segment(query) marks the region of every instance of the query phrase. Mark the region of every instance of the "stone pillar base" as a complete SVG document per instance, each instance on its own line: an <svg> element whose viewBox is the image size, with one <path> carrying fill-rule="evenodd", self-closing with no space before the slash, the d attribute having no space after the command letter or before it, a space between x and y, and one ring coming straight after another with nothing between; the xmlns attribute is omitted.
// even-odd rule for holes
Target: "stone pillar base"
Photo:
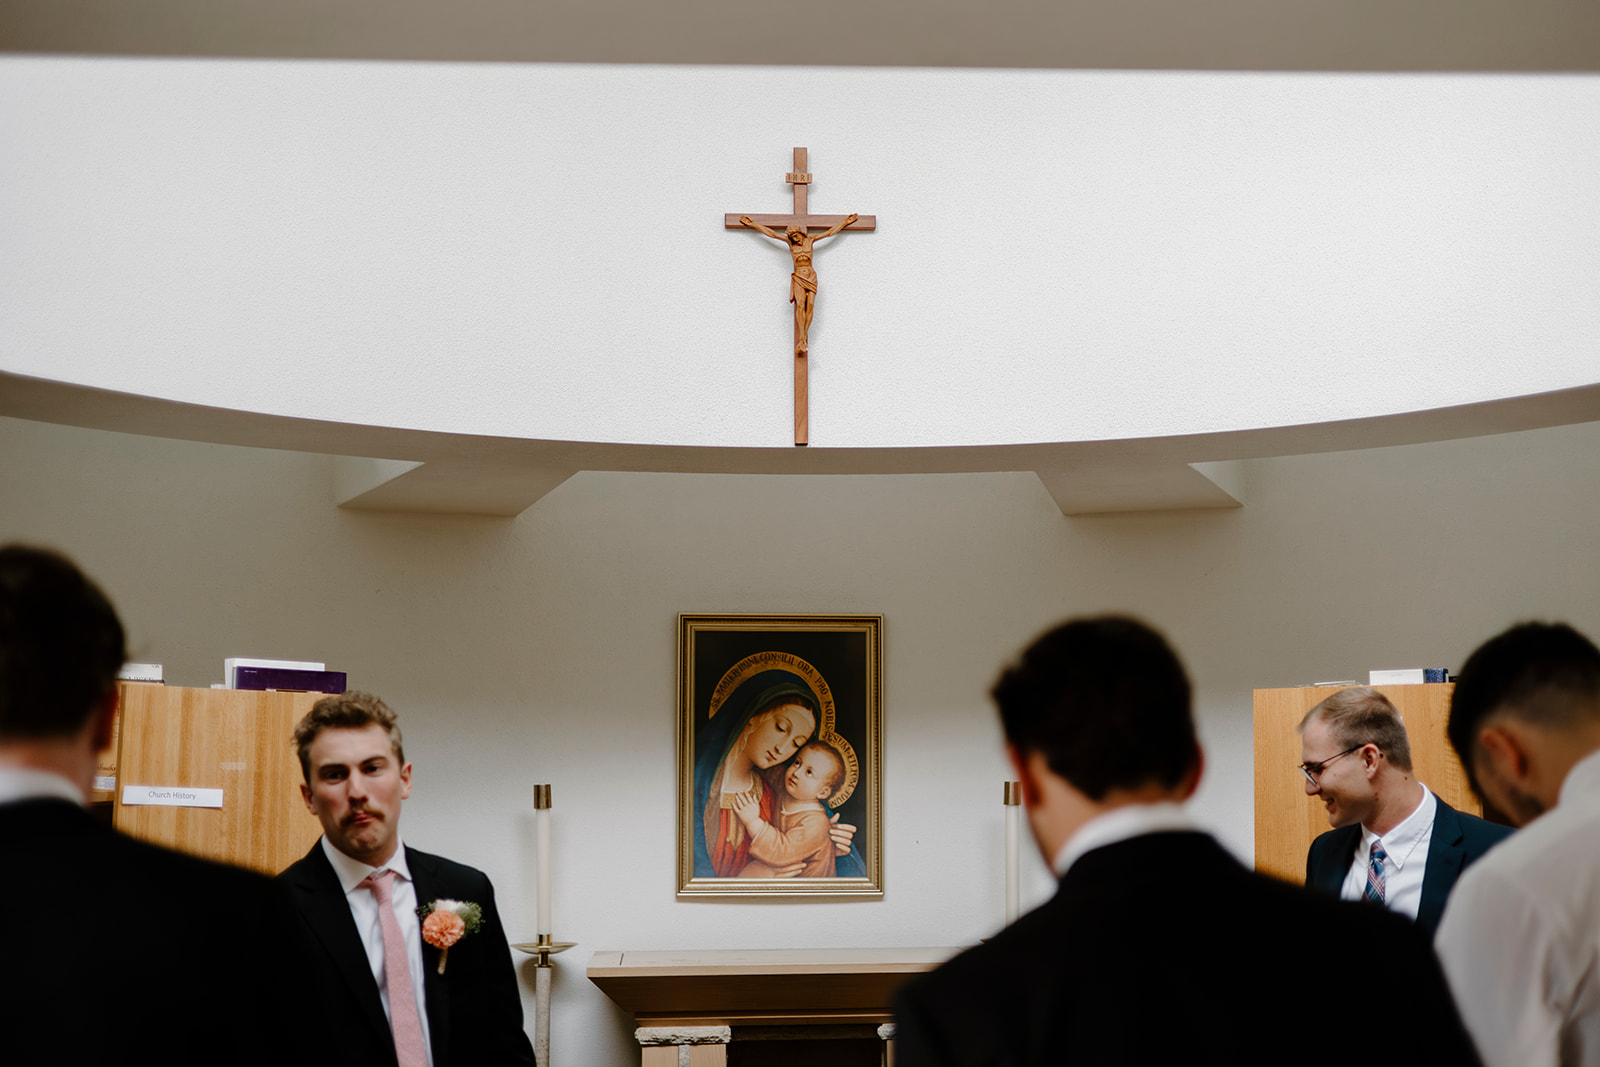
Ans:
<svg viewBox="0 0 1600 1067"><path fill-rule="evenodd" d="M731 1038L731 1029L726 1026L701 1027L683 1026L679 1027L640 1027L635 1030L635 1037L641 1047L641 1067L725 1067L727 1060L726 1046Z"/></svg>

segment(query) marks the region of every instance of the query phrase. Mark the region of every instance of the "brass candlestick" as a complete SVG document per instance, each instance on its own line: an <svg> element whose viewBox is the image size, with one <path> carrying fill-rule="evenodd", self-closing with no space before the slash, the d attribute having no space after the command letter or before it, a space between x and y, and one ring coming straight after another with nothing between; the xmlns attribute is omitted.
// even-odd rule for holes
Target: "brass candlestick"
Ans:
<svg viewBox="0 0 1600 1067"><path fill-rule="evenodd" d="M552 890L550 821L552 802L551 787L548 783L534 786L535 797L538 864L538 899L536 903L538 932L536 941L516 944L511 947L535 957L535 975L536 997L534 1051L536 1067L548 1067L551 1002L552 956L573 947L575 943L554 941L551 932L551 900Z"/></svg>
<svg viewBox="0 0 1600 1067"><path fill-rule="evenodd" d="M512 948L528 954L537 956L536 966L546 968L553 966L550 956L557 954L575 946L575 942L553 941L551 935L539 935L539 941L514 944Z"/></svg>

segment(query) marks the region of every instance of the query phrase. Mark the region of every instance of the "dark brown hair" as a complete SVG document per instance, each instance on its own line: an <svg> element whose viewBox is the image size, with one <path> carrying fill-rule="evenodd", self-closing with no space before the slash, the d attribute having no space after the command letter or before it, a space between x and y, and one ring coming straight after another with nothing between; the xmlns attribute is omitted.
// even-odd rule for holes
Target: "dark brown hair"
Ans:
<svg viewBox="0 0 1600 1067"><path fill-rule="evenodd" d="M388 735L397 760L403 765L405 761L401 733L395 713L380 699L373 695L357 691L349 691L336 696L330 696L318 701L294 729L292 737L306 782L310 785L309 766L309 750L315 738L325 729L338 728L358 729L373 725L381 726Z"/></svg>
<svg viewBox="0 0 1600 1067"><path fill-rule="evenodd" d="M126 659L125 632L107 596L64 555L45 549L13 544L0 548L0 738L29 739L68 737L80 731L115 689L116 677Z"/></svg>
<svg viewBox="0 0 1600 1067"><path fill-rule="evenodd" d="M1023 753L1041 752L1052 771L1095 802L1115 789L1130 789L1153 783L1169 788L1179 785L1196 765L1200 753L1191 712L1191 686L1179 659L1162 635L1143 622L1127 617L1103 616L1068 621L1038 638L999 679L992 690L1007 740Z"/></svg>
<svg viewBox="0 0 1600 1067"><path fill-rule="evenodd" d="M1474 772L1473 746L1483 723L1500 713L1556 729L1567 728L1584 719L1600 716L1600 649L1581 633L1565 623L1528 622L1517 625L1484 643L1465 661L1452 696L1447 733L1476 791L1478 786Z"/></svg>

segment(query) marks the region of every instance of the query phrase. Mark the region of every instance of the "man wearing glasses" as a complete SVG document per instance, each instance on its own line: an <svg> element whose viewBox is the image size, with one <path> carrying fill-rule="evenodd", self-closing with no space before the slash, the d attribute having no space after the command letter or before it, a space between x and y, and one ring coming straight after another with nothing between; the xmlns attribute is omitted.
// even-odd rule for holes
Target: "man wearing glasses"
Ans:
<svg viewBox="0 0 1600 1067"><path fill-rule="evenodd" d="M1370 687L1349 687L1334 694L1311 709L1297 727L1302 737L1302 765L1307 794L1321 799L1333 829L1314 840L1307 857L1306 886L1352 900L1369 900L1413 919L1430 938L1436 933L1448 897L1461 873L1512 830L1454 810L1414 777L1406 729L1397 710L1385 696Z"/></svg>

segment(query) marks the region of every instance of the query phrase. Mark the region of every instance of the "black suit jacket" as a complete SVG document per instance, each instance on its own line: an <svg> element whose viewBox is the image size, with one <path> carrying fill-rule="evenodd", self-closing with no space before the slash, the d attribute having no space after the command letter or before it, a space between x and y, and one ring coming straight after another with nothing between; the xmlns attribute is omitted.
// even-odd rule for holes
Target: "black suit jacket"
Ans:
<svg viewBox="0 0 1600 1067"><path fill-rule="evenodd" d="M1424 870L1424 877L1416 923L1431 939L1436 932L1448 897L1463 871L1494 845L1512 833L1512 829L1456 810L1435 795L1437 810ZM1308 850L1306 884L1309 888L1338 896L1361 841L1361 825L1352 824L1331 830L1317 837Z"/></svg>
<svg viewBox="0 0 1600 1067"><path fill-rule="evenodd" d="M423 942L425 996L434 1067L496 1067L503 1064L534 1064L532 1049L525 1031L516 975L489 879L479 870L406 846L406 857L420 906L441 897L478 903L483 910L483 925L450 948L444 976L436 973L440 951ZM334 1022L335 1040L341 1066L396 1064L392 1035L345 895L319 841L306 856L279 874L314 940L318 957L310 975Z"/></svg>
<svg viewBox="0 0 1600 1067"><path fill-rule="evenodd" d="M1164 832L1140 836L1087 852L1067 872L1053 898L988 941L902 987L895 997L897 1067L1018 1067L1039 1064L1284 1064L1348 1066L1361 1058L1360 1036L1349 1024L1318 1025L1335 1016L1308 1010L1319 1001L1342 1006L1371 993L1374 981L1404 993L1404 1024L1381 1027L1383 1061L1470 1065L1478 1062L1427 942L1410 922L1385 911L1330 899L1244 869L1207 834Z"/></svg>
<svg viewBox="0 0 1600 1067"><path fill-rule="evenodd" d="M280 1064L293 1061L325 1039L315 1015L305 1011L301 989L310 959L300 926L281 888L262 875L150 845L107 828L76 804L54 799L31 799L0 805L0 837L7 863L7 894L0 946L0 1060L9 1066L111 1064Z"/></svg>

